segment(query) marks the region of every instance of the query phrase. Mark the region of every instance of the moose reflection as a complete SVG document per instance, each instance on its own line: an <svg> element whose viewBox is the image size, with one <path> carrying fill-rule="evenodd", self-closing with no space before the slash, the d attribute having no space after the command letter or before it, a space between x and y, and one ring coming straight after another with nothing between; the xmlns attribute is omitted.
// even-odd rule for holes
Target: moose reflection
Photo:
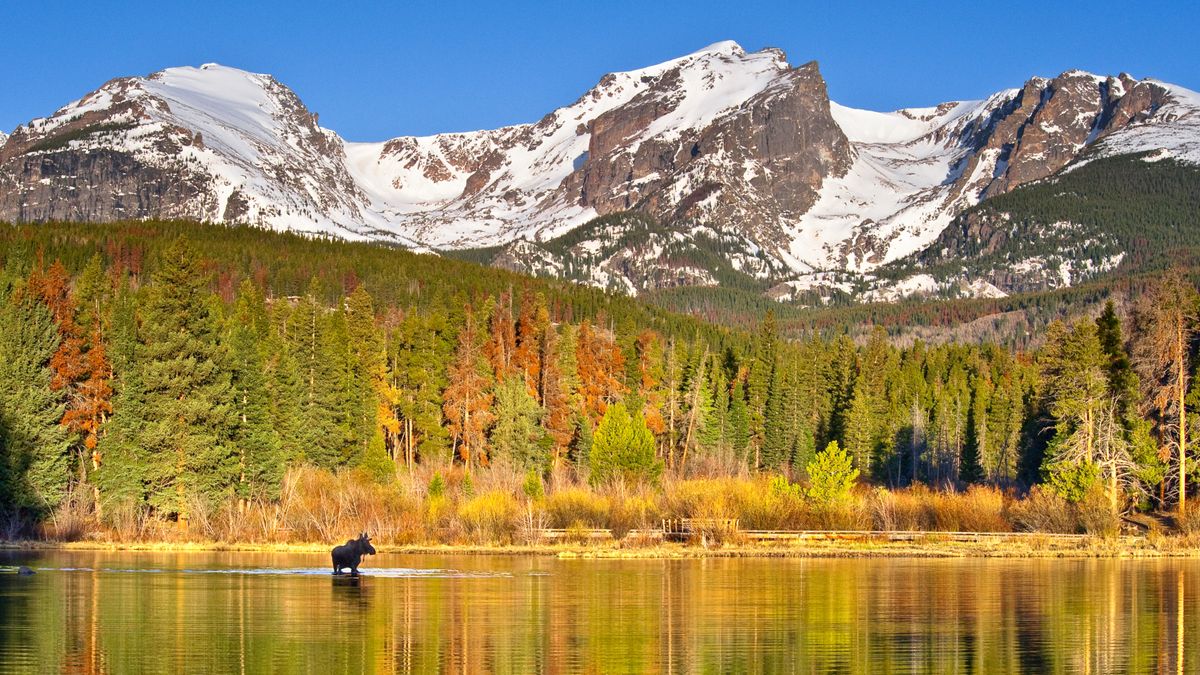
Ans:
<svg viewBox="0 0 1200 675"><path fill-rule="evenodd" d="M371 544L367 533L363 531L358 538L349 540L345 544L333 548L331 553L334 575L341 575L343 569L349 568L351 576L358 576L358 567L364 555L368 554L372 555L376 554L376 550Z"/></svg>

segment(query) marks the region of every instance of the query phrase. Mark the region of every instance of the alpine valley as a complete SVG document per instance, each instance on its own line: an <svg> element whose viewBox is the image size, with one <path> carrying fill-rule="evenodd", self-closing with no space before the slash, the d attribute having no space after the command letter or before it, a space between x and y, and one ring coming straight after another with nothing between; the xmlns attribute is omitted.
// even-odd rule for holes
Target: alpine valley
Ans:
<svg viewBox="0 0 1200 675"><path fill-rule="evenodd" d="M1037 77L986 98L884 112L853 109L830 101L817 62L793 66L779 49L747 52L734 42L724 42L642 70L608 74L580 98L532 123L489 130L355 144L322 127L296 94L271 77L212 64L115 79L73 103L0 136L0 221L27 222L168 219L234 223L392 245L462 257L536 275L559 277L636 295L680 287L726 287L797 304L893 300L914 296L993 298L1076 285L1117 270L1158 263L1168 247L1200 245L1200 94L1158 80L1070 71L1049 79Z"/></svg>

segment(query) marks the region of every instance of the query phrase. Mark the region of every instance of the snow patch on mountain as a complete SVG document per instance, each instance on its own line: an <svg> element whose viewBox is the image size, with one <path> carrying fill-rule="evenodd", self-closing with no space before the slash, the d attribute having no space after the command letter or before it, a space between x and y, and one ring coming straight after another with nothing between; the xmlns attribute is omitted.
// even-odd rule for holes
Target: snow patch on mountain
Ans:
<svg viewBox="0 0 1200 675"><path fill-rule="evenodd" d="M1117 131L1100 140L1097 147L1097 156L1108 156L1153 151L1159 159L1168 157L1195 164L1200 164L1200 93L1175 85L1155 80L1147 80L1166 89L1172 100L1160 108L1146 120Z"/></svg>

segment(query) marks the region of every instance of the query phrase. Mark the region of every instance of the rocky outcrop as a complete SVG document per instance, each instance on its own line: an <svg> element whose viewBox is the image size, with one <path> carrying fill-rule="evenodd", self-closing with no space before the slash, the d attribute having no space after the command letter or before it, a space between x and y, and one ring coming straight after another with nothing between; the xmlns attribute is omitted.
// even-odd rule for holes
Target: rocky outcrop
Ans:
<svg viewBox="0 0 1200 675"><path fill-rule="evenodd" d="M863 273L928 247L959 213L986 199L1100 156L1157 150L1200 164L1200 95L1164 82L1070 72L977 100L879 114L832 104L817 63L792 66L778 49L749 52L729 41L653 66L606 75L579 99L530 123L484 131L398 138L380 143L348 143L324 128L293 92L270 77L210 64L115 80L46 118L33 120L0 141L0 220L36 221L171 218L234 222L435 249L528 245L527 250L510 249L507 263L574 278L568 252L538 253L537 248L602 216L626 212L644 214L661 226L653 235L657 248L629 239L619 250L609 245L619 237L598 233L586 239L606 256L591 263L586 282L637 290L683 283L716 283L718 266L773 282L836 269ZM697 226L721 233L721 246L698 241L663 274L653 272L651 255L688 240ZM994 246L981 225L978 247Z"/></svg>

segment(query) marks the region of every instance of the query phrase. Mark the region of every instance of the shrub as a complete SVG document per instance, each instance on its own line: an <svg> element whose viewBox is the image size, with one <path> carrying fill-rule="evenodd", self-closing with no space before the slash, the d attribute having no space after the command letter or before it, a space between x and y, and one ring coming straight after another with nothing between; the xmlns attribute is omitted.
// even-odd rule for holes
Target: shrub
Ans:
<svg viewBox="0 0 1200 675"><path fill-rule="evenodd" d="M1036 485L1024 500L1015 503L1011 509L1012 521L1019 529L1026 531L1052 533L1076 533L1078 529L1075 515L1071 506L1064 498L1055 492Z"/></svg>
<svg viewBox="0 0 1200 675"><path fill-rule="evenodd" d="M853 467L851 457L832 440L823 451L817 454L812 462L807 465L806 469L810 479L810 486L807 492L808 499L818 505L827 506L848 499L860 471Z"/></svg>
<svg viewBox="0 0 1200 675"><path fill-rule="evenodd" d="M459 515L477 543L510 543L518 525L517 519L520 509L516 499L510 493L499 491L490 491L468 500L459 508Z"/></svg>
<svg viewBox="0 0 1200 675"><path fill-rule="evenodd" d="M577 523L590 528L602 528L608 526L610 503L605 497L581 488L568 488L550 494L545 501L545 508L551 528L567 528Z"/></svg>
<svg viewBox="0 0 1200 675"><path fill-rule="evenodd" d="M646 495L640 494L613 496L610 500L609 525L614 539L624 539L631 530L647 530L658 526L661 518L661 512L657 501Z"/></svg>
<svg viewBox="0 0 1200 675"><path fill-rule="evenodd" d="M1193 504L1176 516L1177 525L1180 531L1186 535L1196 535L1200 534L1200 505Z"/></svg>
<svg viewBox="0 0 1200 675"><path fill-rule="evenodd" d="M975 532L1004 532L1011 531L1012 527L1006 516L1006 507L1004 495L997 488L974 485L964 493L948 492L930 493L929 510L933 517L934 527L930 528L950 532L956 531Z"/></svg>
<svg viewBox="0 0 1200 675"><path fill-rule="evenodd" d="M1095 486L1075 506L1077 521L1085 533L1105 537L1112 537L1118 535L1120 528L1120 515L1113 512L1107 495L1100 486Z"/></svg>

